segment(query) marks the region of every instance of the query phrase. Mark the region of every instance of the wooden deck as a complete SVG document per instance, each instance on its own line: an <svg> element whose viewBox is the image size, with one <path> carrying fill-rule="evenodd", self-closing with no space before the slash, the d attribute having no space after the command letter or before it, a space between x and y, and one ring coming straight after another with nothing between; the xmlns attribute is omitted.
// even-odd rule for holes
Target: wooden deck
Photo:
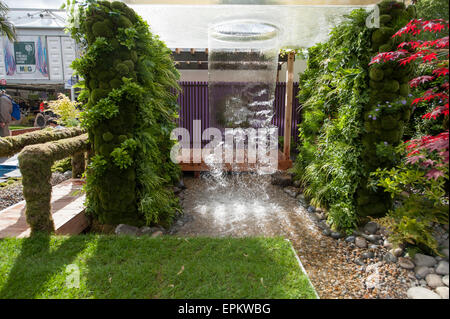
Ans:
<svg viewBox="0 0 450 319"><path fill-rule="evenodd" d="M84 214L84 208L85 194L80 192L83 182L78 179L70 179L59 184L53 187L52 192L52 216L54 221L55 233L59 235L79 234L88 226L88 222ZM11 237L28 237L30 234L30 229L26 221L25 210L25 201L20 202L1 211L0 212L0 238Z"/></svg>
<svg viewBox="0 0 450 319"><path fill-rule="evenodd" d="M190 171L195 172L210 171L210 167L204 162L198 163L193 163L192 157L193 159L192 150L191 148L190 153L190 157L191 161L187 163L180 161L180 166L182 171ZM224 169L228 171L242 171L242 172L255 170L257 167L257 163L248 163L247 159L247 155L245 151L244 156L244 163L239 163L231 164L225 163ZM278 170L286 170L292 167L292 160L286 158L284 154L280 151L278 151Z"/></svg>

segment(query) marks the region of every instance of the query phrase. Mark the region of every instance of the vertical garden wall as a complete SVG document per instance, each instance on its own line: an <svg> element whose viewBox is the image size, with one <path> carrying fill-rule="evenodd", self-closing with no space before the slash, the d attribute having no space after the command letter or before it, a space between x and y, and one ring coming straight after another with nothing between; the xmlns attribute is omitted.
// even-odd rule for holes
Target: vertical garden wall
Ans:
<svg viewBox="0 0 450 319"><path fill-rule="evenodd" d="M299 130L301 143L295 166L296 177L304 183L305 193L311 200L313 204L328 208L328 222L338 229L350 229L356 226L361 216L374 216L386 213L391 204L389 197L382 192L376 193L367 188L367 180L370 173L378 167L388 167L394 163L394 148L401 140L405 122L409 117L409 88L407 82L411 67L402 67L394 64L387 66L369 66L370 58L380 51L389 51L396 46L391 37L395 31L407 23L415 14L413 7L405 8L404 4L396 1L384 1L379 4L380 14L380 28L368 28L366 22L370 13L362 9L353 11L342 24L333 29L328 42L316 45L308 50L308 63L306 71L300 77L300 90L299 99L302 106L303 120Z"/></svg>
<svg viewBox="0 0 450 319"><path fill-rule="evenodd" d="M148 25L130 8L121 2L87 1L71 11L72 35L84 50L82 57L73 62L74 68L84 80L84 89L79 97L86 102L82 114L82 125L87 128L94 152L87 173L87 212L101 223L110 224L124 223L137 225L157 223L168 223L178 208L178 204L170 186L179 176L179 168L169 160L171 146L170 133L175 126L175 120L177 110L176 97L170 90L178 87L176 82L179 76L170 57L170 50L155 36L150 33Z"/></svg>
<svg viewBox="0 0 450 319"><path fill-rule="evenodd" d="M381 65L373 64L368 67L369 76L370 98L368 103L364 105L364 129L362 135L362 159L364 167L364 172L356 193L357 203L356 209L358 214L362 216L380 216L385 214L392 205L390 195L382 190L376 192L367 187L368 173L374 171L380 167L391 167L395 161L395 147L401 142L405 126L411 114L411 106L409 87L409 83L413 70L413 64L403 65L393 62ZM406 36L391 38L396 31L407 24L415 15L415 9L412 5L406 9L403 3L392 1L385 1L379 4L380 12L380 27L371 33L371 39L372 49L374 53L381 52L395 51L398 45L406 40Z"/></svg>

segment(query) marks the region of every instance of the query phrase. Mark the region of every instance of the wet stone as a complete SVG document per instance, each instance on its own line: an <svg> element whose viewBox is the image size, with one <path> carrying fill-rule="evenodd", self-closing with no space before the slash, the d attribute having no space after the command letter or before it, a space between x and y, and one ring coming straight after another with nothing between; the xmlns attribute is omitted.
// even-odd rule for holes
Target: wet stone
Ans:
<svg viewBox="0 0 450 319"><path fill-rule="evenodd" d="M331 234L331 230L330 230L326 228L324 230L323 228L322 234L326 236L330 236Z"/></svg>
<svg viewBox="0 0 450 319"><path fill-rule="evenodd" d="M443 281L444 285L449 286L449 275L444 276L442 279L442 283Z"/></svg>
<svg viewBox="0 0 450 319"><path fill-rule="evenodd" d="M425 278L426 281L428 286L432 288L436 288L444 285L442 281L441 276L440 276L436 274L428 274Z"/></svg>
<svg viewBox="0 0 450 319"><path fill-rule="evenodd" d="M449 258L449 249L447 248L445 248L441 250L441 252L444 256L444 257L448 262Z"/></svg>
<svg viewBox="0 0 450 319"><path fill-rule="evenodd" d="M305 198L304 194L300 193L302 194L297 194L299 195L295 198L298 200L303 203L305 202Z"/></svg>
<svg viewBox="0 0 450 319"><path fill-rule="evenodd" d="M403 252L403 249L398 247L393 249L392 248L391 252L394 256L398 257L402 256Z"/></svg>
<svg viewBox="0 0 450 319"><path fill-rule="evenodd" d="M395 257L392 253L388 252L383 256L383 259L384 261L389 263L393 263L397 262L397 257Z"/></svg>
<svg viewBox="0 0 450 319"><path fill-rule="evenodd" d="M435 269L436 273L436 274L441 275L448 275L449 273L449 263L446 261L440 261Z"/></svg>
<svg viewBox="0 0 450 319"><path fill-rule="evenodd" d="M379 243L382 238L380 235L376 235L372 234L364 237L366 238L366 239L372 243Z"/></svg>
<svg viewBox="0 0 450 319"><path fill-rule="evenodd" d="M294 198L299 194L300 190L297 188L290 186L288 186L283 189L285 193L286 193L290 196Z"/></svg>
<svg viewBox="0 0 450 319"><path fill-rule="evenodd" d="M414 256L414 262L416 266L422 266L433 267L436 263L436 261L434 257L418 253Z"/></svg>
<svg viewBox="0 0 450 319"><path fill-rule="evenodd" d="M372 221L369 221L364 227L364 231L368 234L375 234L377 232L378 228L378 224Z"/></svg>
<svg viewBox="0 0 450 319"><path fill-rule="evenodd" d="M158 228L154 227L153 227L144 226L140 228L139 233L141 235L150 235L154 232L158 230Z"/></svg>
<svg viewBox="0 0 450 319"><path fill-rule="evenodd" d="M374 258L374 253L370 251L369 251L362 253L361 257L365 259L370 259Z"/></svg>
<svg viewBox="0 0 450 319"><path fill-rule="evenodd" d="M349 236L345 238L345 241L349 243L354 243L355 241L355 236Z"/></svg>
<svg viewBox="0 0 450 319"><path fill-rule="evenodd" d="M398 260L398 262L399 266L405 269L411 270L414 269L415 266L411 259L403 257L399 257Z"/></svg>
<svg viewBox="0 0 450 319"><path fill-rule="evenodd" d="M441 297L436 293L428 289L421 287L415 287L408 289L407 294L408 298L413 299L441 299Z"/></svg>
<svg viewBox="0 0 450 319"><path fill-rule="evenodd" d="M367 247L367 243L365 239L363 237L359 237L359 236L355 238L355 245L360 248L365 248Z"/></svg>
<svg viewBox="0 0 450 319"><path fill-rule="evenodd" d="M438 295L443 299L449 299L449 288L447 287L437 287L435 290Z"/></svg>
<svg viewBox="0 0 450 319"><path fill-rule="evenodd" d="M123 224L119 224L115 229L115 234L118 235L137 235L140 233L140 229L137 227L129 225Z"/></svg>
<svg viewBox="0 0 450 319"><path fill-rule="evenodd" d="M342 234L338 232L332 232L330 236L334 239L338 239L342 237Z"/></svg>
<svg viewBox="0 0 450 319"><path fill-rule="evenodd" d="M417 279L422 279L426 277L426 275L430 274L431 273L431 269L429 267L425 266L416 266L415 270L414 268L415 275Z"/></svg>
<svg viewBox="0 0 450 319"><path fill-rule="evenodd" d="M277 172L271 176L271 184L274 185L278 185L284 187L292 185L292 177L290 174L284 173L279 173Z"/></svg>

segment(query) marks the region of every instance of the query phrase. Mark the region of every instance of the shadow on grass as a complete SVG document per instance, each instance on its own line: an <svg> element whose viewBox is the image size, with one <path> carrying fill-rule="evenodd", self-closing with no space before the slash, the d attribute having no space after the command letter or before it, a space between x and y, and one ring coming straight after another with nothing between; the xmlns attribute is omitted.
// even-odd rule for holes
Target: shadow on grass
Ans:
<svg viewBox="0 0 450 319"><path fill-rule="evenodd" d="M98 239L95 252L87 261L86 286L92 297L97 298L291 298L299 299L315 297L314 292L306 276L302 274L299 266L290 248L290 243L280 238L177 238L166 236L162 238L136 238L124 237L121 241L115 237L105 236Z"/></svg>
<svg viewBox="0 0 450 319"><path fill-rule="evenodd" d="M15 258L13 267L9 272L7 280L0 291L0 299L5 298L24 298L28 299L35 298L45 289L47 284L55 274L65 271L65 267L76 259L78 253L83 250L87 242L87 238L83 236L73 236L61 241L57 247L52 247L51 243L52 237L46 234L39 233L27 238L21 240L20 254Z"/></svg>
<svg viewBox="0 0 450 319"><path fill-rule="evenodd" d="M0 298L195 298L314 298L314 292L307 278L302 272L290 248L290 243L281 238L180 238L165 236L160 238L140 237L82 235L67 237L39 235L24 239L6 239L0 242L0 275ZM80 270L80 286L70 287L66 283L69 277L67 265L75 264Z"/></svg>

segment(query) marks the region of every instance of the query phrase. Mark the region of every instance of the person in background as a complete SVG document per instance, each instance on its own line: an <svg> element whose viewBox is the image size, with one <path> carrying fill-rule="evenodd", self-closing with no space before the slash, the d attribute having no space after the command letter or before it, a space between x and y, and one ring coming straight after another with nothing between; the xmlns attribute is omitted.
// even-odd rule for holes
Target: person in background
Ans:
<svg viewBox="0 0 450 319"><path fill-rule="evenodd" d="M2 137L11 135L11 133L9 129L9 123L10 123L12 119L11 114L13 111L13 106L11 100L6 94L3 90L0 93L0 136Z"/></svg>
<svg viewBox="0 0 450 319"><path fill-rule="evenodd" d="M39 106L39 110L40 112L44 112L45 108L44 107L44 102L41 102Z"/></svg>

